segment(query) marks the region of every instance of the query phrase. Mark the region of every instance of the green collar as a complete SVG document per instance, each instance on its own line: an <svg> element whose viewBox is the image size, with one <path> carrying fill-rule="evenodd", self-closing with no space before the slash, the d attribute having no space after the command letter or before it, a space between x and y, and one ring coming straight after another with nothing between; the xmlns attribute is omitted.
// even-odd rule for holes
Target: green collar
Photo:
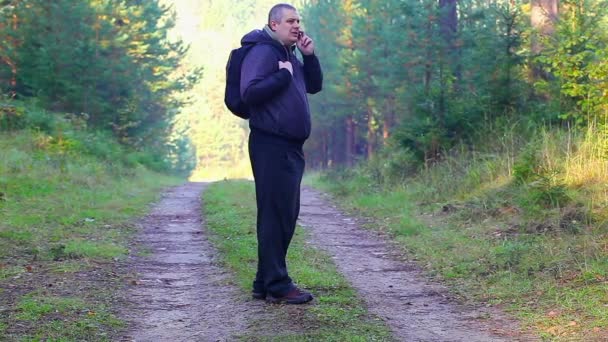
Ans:
<svg viewBox="0 0 608 342"><path fill-rule="evenodd" d="M278 38L275 32L267 25L264 26L264 31L274 40L280 43L281 43L282 46L283 44Z"/></svg>

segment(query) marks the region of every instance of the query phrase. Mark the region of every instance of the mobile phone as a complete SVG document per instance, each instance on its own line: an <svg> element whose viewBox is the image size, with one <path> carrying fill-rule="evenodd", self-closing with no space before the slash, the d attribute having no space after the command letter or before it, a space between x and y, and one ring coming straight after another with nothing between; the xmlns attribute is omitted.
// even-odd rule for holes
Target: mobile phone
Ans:
<svg viewBox="0 0 608 342"><path fill-rule="evenodd" d="M298 40L299 40L303 37L304 33L301 31L299 31L298 36Z"/></svg>

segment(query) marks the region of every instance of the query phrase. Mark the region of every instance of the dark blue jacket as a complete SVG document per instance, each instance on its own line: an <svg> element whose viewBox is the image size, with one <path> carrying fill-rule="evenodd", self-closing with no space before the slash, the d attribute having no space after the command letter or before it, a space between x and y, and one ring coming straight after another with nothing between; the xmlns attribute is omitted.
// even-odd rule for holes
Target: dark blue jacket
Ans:
<svg viewBox="0 0 608 342"><path fill-rule="evenodd" d="M294 48L287 48L272 38L263 30L254 30L243 37L241 44L256 44L249 52L242 63L240 91L243 101L251 107L250 127L271 134L302 142L310 136L311 122L307 93L314 94L321 91L323 78L321 67L318 58L314 55L303 57L303 63L298 60L294 53ZM279 69L278 61L291 61L294 73L293 77L287 69Z"/></svg>

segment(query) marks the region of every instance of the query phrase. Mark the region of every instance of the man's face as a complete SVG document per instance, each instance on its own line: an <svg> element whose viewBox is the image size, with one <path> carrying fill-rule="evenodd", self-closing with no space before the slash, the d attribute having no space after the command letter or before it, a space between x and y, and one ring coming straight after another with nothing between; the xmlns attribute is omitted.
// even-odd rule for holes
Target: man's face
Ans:
<svg viewBox="0 0 608 342"><path fill-rule="evenodd" d="M286 45L291 45L295 44L298 40L298 36L300 31L300 17L297 11L292 10L288 9L283 9L282 14L282 20L279 22L271 21L270 25L271 29L275 32L279 40Z"/></svg>

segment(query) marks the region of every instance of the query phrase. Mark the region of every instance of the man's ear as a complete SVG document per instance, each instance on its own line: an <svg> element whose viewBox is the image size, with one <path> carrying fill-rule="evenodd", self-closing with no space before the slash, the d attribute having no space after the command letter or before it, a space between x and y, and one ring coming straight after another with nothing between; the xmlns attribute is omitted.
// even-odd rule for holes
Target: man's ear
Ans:
<svg viewBox="0 0 608 342"><path fill-rule="evenodd" d="M277 22L273 21L271 21L269 26L270 28L273 32L276 31L276 27L278 24Z"/></svg>

